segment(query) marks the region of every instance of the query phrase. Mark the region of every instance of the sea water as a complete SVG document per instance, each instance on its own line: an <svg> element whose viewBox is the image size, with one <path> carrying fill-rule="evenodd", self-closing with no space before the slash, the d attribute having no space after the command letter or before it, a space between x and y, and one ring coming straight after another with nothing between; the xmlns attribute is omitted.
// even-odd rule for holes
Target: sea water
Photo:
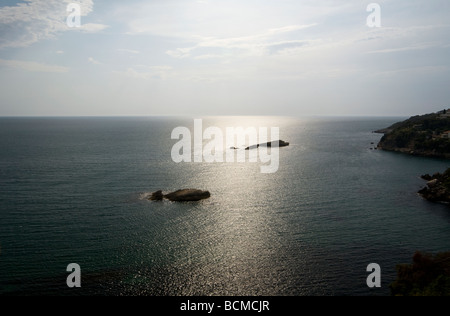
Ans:
<svg viewBox="0 0 450 316"><path fill-rule="evenodd" d="M382 136L371 132L386 127L405 118L341 118L213 117L203 118L203 126L230 127L278 127L281 139L290 143L290 147L280 148L278 172L271 174L262 174L258 163L174 163L170 153L176 141L171 139L172 130L181 126L193 127L194 118L151 117L147 118L0 118L0 295L246 295L390 295L389 284L395 280L397 264L410 262L415 251L437 252L450 250L450 207L423 200L416 192L427 184L419 177L423 174L441 172L449 167L448 161L397 154L373 149ZM211 199L193 203L151 202L145 198L157 189L168 193L185 187L211 191ZM66 286L67 266L76 262L81 268L81 288L71 289ZM367 265L377 263L381 268L381 288L367 288Z"/></svg>

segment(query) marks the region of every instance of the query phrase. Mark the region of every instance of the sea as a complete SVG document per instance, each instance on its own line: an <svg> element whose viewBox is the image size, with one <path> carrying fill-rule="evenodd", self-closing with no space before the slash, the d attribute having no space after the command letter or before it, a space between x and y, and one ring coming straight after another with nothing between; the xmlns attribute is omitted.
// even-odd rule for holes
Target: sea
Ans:
<svg viewBox="0 0 450 316"><path fill-rule="evenodd" d="M393 153L375 149L382 135L372 132L404 119L399 117L123 117L38 117L0 118L0 296L338 296L390 296L389 286L396 278L396 265L412 262L415 251L434 253L450 250L450 206L425 201L416 193L427 184L420 175L446 171L450 161ZM261 173L262 162L174 162L171 151L178 141L171 136L175 128L185 127L194 133L194 119L202 119L204 129L214 126L224 131L229 127L279 127L280 138L290 143L289 147L279 148L279 169L273 173ZM148 201L148 195L159 190L170 192L187 188L209 190L212 198L198 202L181 203ZM381 287L369 288L367 281L371 273L367 268L372 262L380 266ZM67 269L73 262L80 267L81 287L68 287L72 270Z"/></svg>

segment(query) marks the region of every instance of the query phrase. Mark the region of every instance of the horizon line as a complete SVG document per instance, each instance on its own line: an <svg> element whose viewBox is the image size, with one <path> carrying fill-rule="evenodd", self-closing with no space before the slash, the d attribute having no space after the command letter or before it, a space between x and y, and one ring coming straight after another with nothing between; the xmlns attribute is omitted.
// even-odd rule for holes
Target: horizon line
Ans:
<svg viewBox="0 0 450 316"><path fill-rule="evenodd" d="M290 118L383 118L406 117L416 116L414 115L360 115L356 114L354 115L231 115L233 114L227 115L170 115L165 114L161 115L0 115L0 118L204 118L227 117L267 117ZM423 114L417 114L420 115L425 115Z"/></svg>

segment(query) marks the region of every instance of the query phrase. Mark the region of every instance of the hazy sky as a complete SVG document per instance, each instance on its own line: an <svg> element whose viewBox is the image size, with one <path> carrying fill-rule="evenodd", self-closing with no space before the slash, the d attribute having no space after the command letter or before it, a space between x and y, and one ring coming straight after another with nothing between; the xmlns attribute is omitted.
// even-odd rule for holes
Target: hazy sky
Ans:
<svg viewBox="0 0 450 316"><path fill-rule="evenodd" d="M56 116L177 115L349 115L406 116L437 111L450 106L450 0L324 0L120 0L0 0L0 116L31 115ZM81 3L81 28L72 28L67 25L67 5L71 3ZM381 6L381 28L367 27L367 6L374 2Z"/></svg>

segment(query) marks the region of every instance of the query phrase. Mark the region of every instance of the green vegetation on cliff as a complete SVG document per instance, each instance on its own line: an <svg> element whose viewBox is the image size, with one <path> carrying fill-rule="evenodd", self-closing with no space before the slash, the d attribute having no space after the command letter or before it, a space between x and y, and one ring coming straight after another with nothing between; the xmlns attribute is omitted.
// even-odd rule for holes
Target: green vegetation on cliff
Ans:
<svg viewBox="0 0 450 316"><path fill-rule="evenodd" d="M450 111L442 111L442 112L412 117L405 121L397 123L388 128L376 132L385 134L381 140L378 146L381 150L394 151L423 156L439 157L444 158L450 158Z"/></svg>
<svg viewBox="0 0 450 316"><path fill-rule="evenodd" d="M397 266L397 279L390 286L392 295L399 296L450 296L450 252L440 253L434 256L426 253L417 252L413 257L413 264L403 264Z"/></svg>

